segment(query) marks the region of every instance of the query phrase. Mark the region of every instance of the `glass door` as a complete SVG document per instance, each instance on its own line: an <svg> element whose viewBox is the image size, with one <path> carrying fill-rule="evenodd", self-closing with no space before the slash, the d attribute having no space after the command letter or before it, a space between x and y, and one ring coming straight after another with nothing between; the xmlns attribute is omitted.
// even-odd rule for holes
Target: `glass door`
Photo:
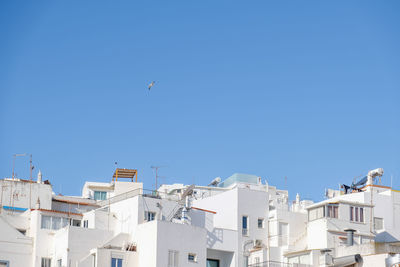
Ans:
<svg viewBox="0 0 400 267"><path fill-rule="evenodd" d="M207 265L205 266L210 267L217 267L221 266L219 264L219 260L211 259L207 259Z"/></svg>

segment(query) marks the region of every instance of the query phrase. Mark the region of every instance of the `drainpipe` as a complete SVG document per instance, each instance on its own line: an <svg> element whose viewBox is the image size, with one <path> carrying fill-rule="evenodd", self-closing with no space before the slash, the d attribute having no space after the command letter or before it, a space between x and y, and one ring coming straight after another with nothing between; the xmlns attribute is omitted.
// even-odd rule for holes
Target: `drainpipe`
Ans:
<svg viewBox="0 0 400 267"><path fill-rule="evenodd" d="M347 233L347 246L353 246L354 244L354 232L357 230L351 229L347 229L343 230Z"/></svg>
<svg viewBox="0 0 400 267"><path fill-rule="evenodd" d="M243 245L243 258L244 256L243 260L245 260L247 257L246 263L246 267L248 266L248 258L250 255L249 251L246 250L246 246L249 246L247 245L253 244L253 240L248 240L244 242Z"/></svg>

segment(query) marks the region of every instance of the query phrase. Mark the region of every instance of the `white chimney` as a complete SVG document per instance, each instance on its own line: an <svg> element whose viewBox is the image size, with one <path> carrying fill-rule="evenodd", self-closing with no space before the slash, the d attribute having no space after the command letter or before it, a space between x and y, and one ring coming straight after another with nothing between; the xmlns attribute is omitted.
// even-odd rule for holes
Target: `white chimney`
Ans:
<svg viewBox="0 0 400 267"><path fill-rule="evenodd" d="M40 209L40 200L38 197L35 207L35 209Z"/></svg>
<svg viewBox="0 0 400 267"><path fill-rule="evenodd" d="M40 170L39 171L37 177L37 183L42 183L42 174Z"/></svg>

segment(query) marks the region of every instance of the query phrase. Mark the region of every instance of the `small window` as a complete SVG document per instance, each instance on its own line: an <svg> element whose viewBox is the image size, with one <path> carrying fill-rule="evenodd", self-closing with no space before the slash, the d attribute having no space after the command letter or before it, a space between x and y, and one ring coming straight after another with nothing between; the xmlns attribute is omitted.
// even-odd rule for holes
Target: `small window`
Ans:
<svg viewBox="0 0 400 267"><path fill-rule="evenodd" d="M327 208L327 217L334 218L338 218L338 206L336 205L328 205Z"/></svg>
<svg viewBox="0 0 400 267"><path fill-rule="evenodd" d="M58 230L66 226L66 222L68 222L68 219L59 217L42 215L41 218L41 229L45 229Z"/></svg>
<svg viewBox="0 0 400 267"><path fill-rule="evenodd" d="M325 210L323 205L322 207L318 207L316 208L310 209L308 213L308 217L309 221L311 221L325 217Z"/></svg>
<svg viewBox="0 0 400 267"><path fill-rule="evenodd" d="M258 220L258 228L264 228L264 219L260 218Z"/></svg>
<svg viewBox="0 0 400 267"><path fill-rule="evenodd" d="M243 235L247 236L248 234L248 216L242 216L242 235Z"/></svg>
<svg viewBox="0 0 400 267"><path fill-rule="evenodd" d="M155 218L156 213L154 212L145 212L145 220L148 221L153 221Z"/></svg>
<svg viewBox="0 0 400 267"><path fill-rule="evenodd" d="M120 258L112 258L111 261L111 267L122 267L122 262L124 261Z"/></svg>
<svg viewBox="0 0 400 267"><path fill-rule="evenodd" d="M43 215L41 217L41 229L51 229L51 216L47 216Z"/></svg>
<svg viewBox="0 0 400 267"><path fill-rule="evenodd" d="M170 250L168 252L168 267L178 267L178 259L179 255L178 251Z"/></svg>
<svg viewBox="0 0 400 267"><path fill-rule="evenodd" d="M51 258L41 258L41 267L51 267Z"/></svg>
<svg viewBox="0 0 400 267"><path fill-rule="evenodd" d="M88 228L88 220L84 220L83 222L83 226L84 228Z"/></svg>
<svg viewBox="0 0 400 267"><path fill-rule="evenodd" d="M62 228L61 225L62 227L61 222L61 217L52 217L52 229L57 230Z"/></svg>
<svg viewBox="0 0 400 267"><path fill-rule="evenodd" d="M94 199L97 200L106 200L107 198L107 192L103 191L94 191Z"/></svg>
<svg viewBox="0 0 400 267"><path fill-rule="evenodd" d="M62 267L62 259L58 259L57 262L57 267Z"/></svg>
<svg viewBox="0 0 400 267"><path fill-rule="evenodd" d="M374 226L375 230L382 230L384 228L383 225L383 218L374 217Z"/></svg>
<svg viewBox="0 0 400 267"><path fill-rule="evenodd" d="M188 256L188 261L191 262L197 262L197 255L193 253L189 253Z"/></svg>
<svg viewBox="0 0 400 267"><path fill-rule="evenodd" d="M354 221L354 207L350 207L350 221Z"/></svg>
<svg viewBox="0 0 400 267"><path fill-rule="evenodd" d="M71 225L74 226L80 227L81 226L81 222L82 221L78 220L73 219L71 222Z"/></svg>
<svg viewBox="0 0 400 267"><path fill-rule="evenodd" d="M364 208L360 207L350 207L350 221L355 222L364 222Z"/></svg>

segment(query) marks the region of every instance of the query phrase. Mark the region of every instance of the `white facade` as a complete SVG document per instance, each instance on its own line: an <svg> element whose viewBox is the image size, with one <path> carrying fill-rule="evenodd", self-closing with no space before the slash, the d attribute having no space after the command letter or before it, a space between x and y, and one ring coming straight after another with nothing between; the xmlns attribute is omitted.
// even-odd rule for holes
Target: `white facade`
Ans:
<svg viewBox="0 0 400 267"><path fill-rule="evenodd" d="M65 196L55 196L49 183L12 179L0 180L2 196L0 210L0 266L56 267L60 266L71 267L168 267L205 266L209 267L276 266L352 266L385 266L385 261L400 252L400 192L383 186L368 185L360 192L348 194L334 193L333 197L318 203L301 199L298 194L294 202L290 204L288 192L262 182L261 178L253 175L235 174L218 185L211 186L185 185L181 184L163 185L155 192L143 190L142 183L117 181L109 183L86 182L81 197Z"/></svg>

